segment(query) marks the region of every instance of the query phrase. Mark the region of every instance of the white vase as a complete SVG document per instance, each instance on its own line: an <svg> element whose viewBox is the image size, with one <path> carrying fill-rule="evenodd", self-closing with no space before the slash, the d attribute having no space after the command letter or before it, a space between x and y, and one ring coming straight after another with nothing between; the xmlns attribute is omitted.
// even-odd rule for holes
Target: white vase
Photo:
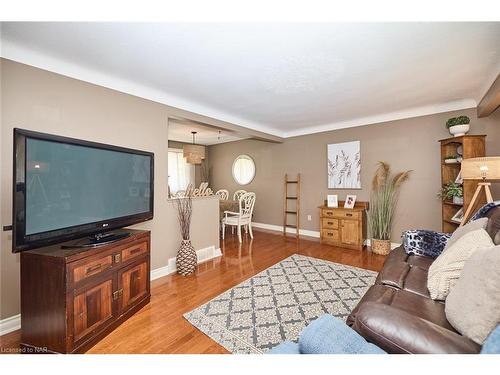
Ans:
<svg viewBox="0 0 500 375"><path fill-rule="evenodd" d="M468 132L470 128L469 124L465 124L463 125L455 125L450 127L449 130L450 134L451 134L455 137L463 136Z"/></svg>
<svg viewBox="0 0 500 375"><path fill-rule="evenodd" d="M456 204L462 204L463 206L464 199L463 201L463 197L459 197L455 196L453 198L453 203Z"/></svg>

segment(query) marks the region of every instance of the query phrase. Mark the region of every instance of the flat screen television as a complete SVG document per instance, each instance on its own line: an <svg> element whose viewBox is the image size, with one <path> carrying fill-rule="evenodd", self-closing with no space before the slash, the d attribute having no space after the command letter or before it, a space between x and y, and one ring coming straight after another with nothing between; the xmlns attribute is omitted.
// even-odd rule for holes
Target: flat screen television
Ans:
<svg viewBox="0 0 500 375"><path fill-rule="evenodd" d="M82 246L93 246L113 240L115 235L109 231L152 219L153 211L154 153L35 132L15 128L14 132L13 221L13 253L72 240L81 239Z"/></svg>

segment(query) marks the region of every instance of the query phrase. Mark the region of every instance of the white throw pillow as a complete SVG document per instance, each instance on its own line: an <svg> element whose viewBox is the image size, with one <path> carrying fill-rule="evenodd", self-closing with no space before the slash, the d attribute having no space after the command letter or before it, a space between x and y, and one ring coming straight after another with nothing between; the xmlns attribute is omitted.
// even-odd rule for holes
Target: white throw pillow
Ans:
<svg viewBox="0 0 500 375"><path fill-rule="evenodd" d="M450 247L460 238L464 235L472 231L479 229L485 229L488 223L488 218L481 218L473 221L463 226L457 228L452 234L445 247L442 251L446 251Z"/></svg>
<svg viewBox="0 0 500 375"><path fill-rule="evenodd" d="M500 246L487 249L481 249L475 252L467 261L460 277L456 284L447 297L445 307L446 316L451 325L459 332L482 346L489 333L500 323Z"/></svg>
<svg viewBox="0 0 500 375"><path fill-rule="evenodd" d="M431 265L428 272L427 286L430 293L431 298L437 300L445 300L448 294L459 278L466 261L477 249L493 247L494 245L492 240L488 233L483 229L479 229L465 234L460 238L438 257Z"/></svg>

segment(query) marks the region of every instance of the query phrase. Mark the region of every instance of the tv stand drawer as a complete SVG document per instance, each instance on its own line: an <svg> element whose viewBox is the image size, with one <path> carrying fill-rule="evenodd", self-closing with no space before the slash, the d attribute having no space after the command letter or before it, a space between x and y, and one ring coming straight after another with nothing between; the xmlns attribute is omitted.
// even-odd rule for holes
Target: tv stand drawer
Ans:
<svg viewBox="0 0 500 375"><path fill-rule="evenodd" d="M75 267L73 271L73 279L75 283L105 271L112 267L113 263L113 258L111 254L106 256L79 266Z"/></svg>
<svg viewBox="0 0 500 375"><path fill-rule="evenodd" d="M124 262L128 260L142 255L148 252L148 243L149 242L145 241L144 242L136 243L126 248L121 251L121 258L122 262Z"/></svg>

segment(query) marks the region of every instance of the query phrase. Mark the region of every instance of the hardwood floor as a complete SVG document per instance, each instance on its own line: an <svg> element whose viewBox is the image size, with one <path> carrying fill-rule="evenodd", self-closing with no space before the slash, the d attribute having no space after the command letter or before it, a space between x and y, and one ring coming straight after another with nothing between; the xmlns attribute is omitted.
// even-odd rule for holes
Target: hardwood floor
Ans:
<svg viewBox="0 0 500 375"><path fill-rule="evenodd" d="M239 244L236 235L227 235L225 241L221 241L223 256L200 265L195 275L184 277L176 274L163 277L152 282L150 303L87 352L90 353L228 353L225 349L196 329L181 316L230 288L291 255L296 253L376 271L380 271L385 258L365 250L361 251L337 248L321 244L316 240L303 239L297 240L292 236L284 238L281 234L254 229L254 239L244 235L243 244ZM1 352L5 353L7 348L17 348L20 340L20 330L0 337Z"/></svg>

